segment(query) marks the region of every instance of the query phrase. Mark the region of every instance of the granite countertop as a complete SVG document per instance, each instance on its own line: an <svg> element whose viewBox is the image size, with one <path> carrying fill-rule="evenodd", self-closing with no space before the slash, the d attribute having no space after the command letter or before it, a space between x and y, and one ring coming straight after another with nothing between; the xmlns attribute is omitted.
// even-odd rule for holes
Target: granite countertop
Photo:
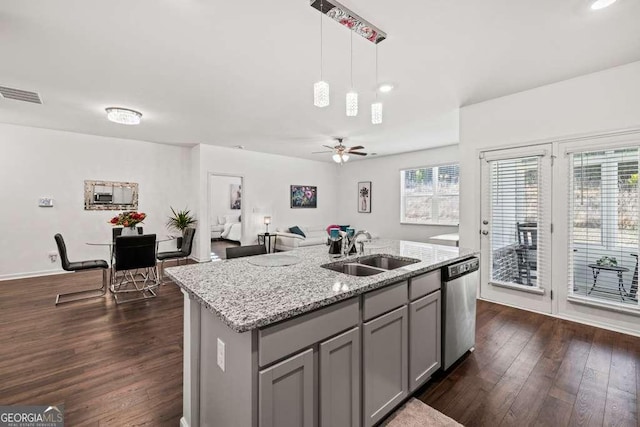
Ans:
<svg viewBox="0 0 640 427"><path fill-rule="evenodd" d="M406 241L376 239L365 245L365 254L386 254L408 258L420 259L420 262L401 268L366 277L350 276L320 266L334 262L352 262L360 256L335 259L328 254L328 247L323 245L304 248L282 253L300 258L300 262L294 265L271 267L253 265L245 258L167 268L165 273L192 297L210 310L235 332L244 332L296 316L398 281L439 268L478 253L467 249Z"/></svg>

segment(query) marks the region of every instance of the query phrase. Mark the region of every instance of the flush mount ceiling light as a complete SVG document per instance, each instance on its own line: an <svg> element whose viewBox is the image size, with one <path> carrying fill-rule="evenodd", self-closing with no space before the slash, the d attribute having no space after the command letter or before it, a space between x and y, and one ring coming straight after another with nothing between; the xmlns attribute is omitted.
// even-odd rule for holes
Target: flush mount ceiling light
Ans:
<svg viewBox="0 0 640 427"><path fill-rule="evenodd" d="M369 22L359 16L335 0L311 0L311 6L318 10L329 17L368 40L375 44L379 43L387 38L387 34Z"/></svg>
<svg viewBox="0 0 640 427"><path fill-rule="evenodd" d="M124 108L114 107L110 107L106 109L108 121L109 120L116 123L127 125L136 125L140 124L142 115L140 112L133 110Z"/></svg>
<svg viewBox="0 0 640 427"><path fill-rule="evenodd" d="M384 83L379 85L378 90L382 93L387 93L391 92L394 88L394 85L389 83Z"/></svg>
<svg viewBox="0 0 640 427"><path fill-rule="evenodd" d="M617 1L618 0L594 0L596 1L592 1L591 8L593 10L598 10L603 9L611 5Z"/></svg>

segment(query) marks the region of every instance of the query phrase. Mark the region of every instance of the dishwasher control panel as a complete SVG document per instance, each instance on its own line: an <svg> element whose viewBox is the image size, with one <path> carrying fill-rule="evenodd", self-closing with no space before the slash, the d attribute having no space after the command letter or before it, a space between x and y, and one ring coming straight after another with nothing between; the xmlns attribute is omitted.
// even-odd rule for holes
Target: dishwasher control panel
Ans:
<svg viewBox="0 0 640 427"><path fill-rule="evenodd" d="M442 272L443 274L443 281L450 281L456 278L464 275L470 273L479 269L479 259L474 257L448 266L444 267Z"/></svg>

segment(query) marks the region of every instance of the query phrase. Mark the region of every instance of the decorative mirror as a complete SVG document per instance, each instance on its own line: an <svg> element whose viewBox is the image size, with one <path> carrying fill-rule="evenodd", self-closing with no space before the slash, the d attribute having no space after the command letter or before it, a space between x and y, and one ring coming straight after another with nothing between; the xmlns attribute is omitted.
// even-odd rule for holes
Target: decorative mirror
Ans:
<svg viewBox="0 0 640 427"><path fill-rule="evenodd" d="M85 210L138 210L138 184L129 182L94 181L90 180L84 180Z"/></svg>

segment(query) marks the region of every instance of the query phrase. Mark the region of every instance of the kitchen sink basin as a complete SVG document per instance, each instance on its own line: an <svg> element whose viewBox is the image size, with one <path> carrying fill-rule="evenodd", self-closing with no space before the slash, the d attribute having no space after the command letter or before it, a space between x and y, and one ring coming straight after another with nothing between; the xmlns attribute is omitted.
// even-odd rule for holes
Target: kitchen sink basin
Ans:
<svg viewBox="0 0 640 427"><path fill-rule="evenodd" d="M363 265L370 266L387 270L392 270L416 263L421 261L417 259L405 260L407 259L401 259L386 255L375 255L375 256L364 258L366 259L360 259L358 262Z"/></svg>
<svg viewBox="0 0 640 427"><path fill-rule="evenodd" d="M344 264L330 264L322 266L322 267L342 273L349 275L356 276L370 276L382 273L384 270L361 264L355 263L348 263Z"/></svg>

